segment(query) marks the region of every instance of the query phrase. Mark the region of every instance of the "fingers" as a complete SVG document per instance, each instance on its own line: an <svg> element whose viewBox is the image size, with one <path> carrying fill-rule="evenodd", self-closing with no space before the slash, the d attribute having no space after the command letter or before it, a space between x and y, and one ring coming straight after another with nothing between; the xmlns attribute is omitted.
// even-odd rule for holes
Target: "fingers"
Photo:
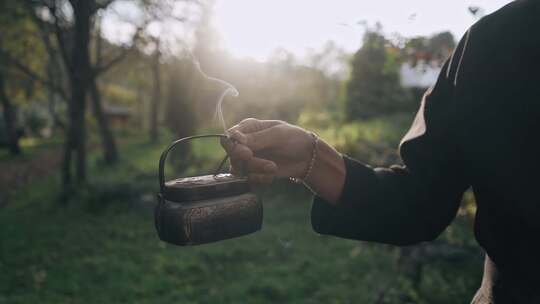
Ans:
<svg viewBox="0 0 540 304"><path fill-rule="evenodd" d="M237 175L247 174L249 182L254 185L266 185L271 184L278 171L277 165L271 161L253 156L255 152L276 147L283 142L283 128L279 128L286 123L276 120L259 120L251 118L245 120L228 130L229 139L222 139L222 145L229 155L231 159L231 173ZM246 168L245 172L241 172Z"/></svg>
<svg viewBox="0 0 540 304"><path fill-rule="evenodd" d="M248 182L251 184L256 186L261 185L269 185L273 182L274 176L270 175L252 174L251 173L248 177Z"/></svg>
<svg viewBox="0 0 540 304"><path fill-rule="evenodd" d="M230 156L231 160L246 161L250 159L253 155L252 151L246 146L238 143L238 140L234 141L230 139L226 138L222 138L221 140L221 144L229 156Z"/></svg>
<svg viewBox="0 0 540 304"><path fill-rule="evenodd" d="M277 168L276 164L270 161L254 157L247 163L247 167L249 172L248 177L248 182L255 186L259 186L270 185L273 181L277 173Z"/></svg>
<svg viewBox="0 0 540 304"><path fill-rule="evenodd" d="M227 138L221 138L221 144L229 156L231 165L231 169L230 170L232 174L237 175L242 175L243 168L243 164L248 161L252 158L253 154L250 149L243 145L237 143Z"/></svg>
<svg viewBox="0 0 540 304"><path fill-rule="evenodd" d="M249 133L258 132L271 127L284 123L283 121L275 120L260 120L252 118L248 118L243 120L239 123L228 130L228 134L232 134L236 131L240 131L240 132L245 134Z"/></svg>
<svg viewBox="0 0 540 304"><path fill-rule="evenodd" d="M271 161L255 157L252 157L247 163L247 168L250 173L264 174L269 175L273 175L277 173L277 167L275 163Z"/></svg>
<svg viewBox="0 0 540 304"><path fill-rule="evenodd" d="M245 167L249 173L268 175L275 175L277 172L277 165L272 161L260 158L254 157L252 151L246 146L240 143L237 143L232 140L226 139L222 139L221 144L229 155L231 162L231 174L240 175Z"/></svg>
<svg viewBox="0 0 540 304"><path fill-rule="evenodd" d="M246 146L253 152L255 152L267 149L272 149L280 146L284 142L283 133L283 129L281 125L277 125L257 132L249 133L245 134L239 131L235 131L235 132L231 134L231 138L235 140L241 144Z"/></svg>
<svg viewBox="0 0 540 304"><path fill-rule="evenodd" d="M234 140L249 147L253 152L267 148L273 147L277 142L279 138L279 131L282 129L278 127L287 123L277 120L260 120L252 118L248 118L228 130L228 135Z"/></svg>

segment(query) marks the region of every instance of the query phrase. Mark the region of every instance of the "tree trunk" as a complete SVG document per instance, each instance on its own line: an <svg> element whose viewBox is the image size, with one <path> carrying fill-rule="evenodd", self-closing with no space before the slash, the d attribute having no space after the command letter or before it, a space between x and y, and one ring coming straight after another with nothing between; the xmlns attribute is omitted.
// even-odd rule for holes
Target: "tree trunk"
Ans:
<svg viewBox="0 0 540 304"><path fill-rule="evenodd" d="M66 133L64 141L64 145L62 169L62 179L64 187L64 193L68 189L71 183L71 162L74 143L73 145L72 140L73 136L72 133L73 131L71 125L71 121L69 121L68 129ZM69 104L68 107L72 107Z"/></svg>
<svg viewBox="0 0 540 304"><path fill-rule="evenodd" d="M69 137L70 147L69 147L75 154L75 166L76 178L78 182L84 182L86 178L86 163L85 142L85 124L84 120L85 114L85 102L81 100L85 100L86 90L85 86L82 82L82 77L74 76L72 82L81 81L80 83L72 85L73 90L70 113L70 122L71 132L69 132L70 138Z"/></svg>
<svg viewBox="0 0 540 304"><path fill-rule="evenodd" d="M96 117L99 131L102 142L102 146L104 155L104 159L107 164L112 164L116 163L118 159L118 155L116 146L115 141L113 135L109 126L108 120L103 111L101 100L101 96L97 86L96 79L92 78L90 82L90 91L92 99L92 105L95 117Z"/></svg>
<svg viewBox="0 0 540 304"><path fill-rule="evenodd" d="M85 98L86 98L91 69L90 68L89 43L90 37L90 28L92 9L91 5L93 1L79 1L71 0L75 22L74 29L74 39L71 51L70 66L70 76L71 96L69 104L69 131L64 153L64 161L69 162L64 165L64 182L70 183L71 151L75 152L75 162L76 178L78 182L85 182L86 178L86 147L85 111L86 107Z"/></svg>
<svg viewBox="0 0 540 304"><path fill-rule="evenodd" d="M150 141L155 143L159 140L158 124L159 106L161 98L161 87L160 66L160 62L159 39L156 43L156 48L154 56L154 61L152 67L154 82L154 89L151 108L150 115Z"/></svg>
<svg viewBox="0 0 540 304"><path fill-rule="evenodd" d="M142 85L140 83L137 87L137 95L136 99L138 116L137 118L139 122L139 127L141 131L144 130L145 123L144 106L144 102L142 89Z"/></svg>
<svg viewBox="0 0 540 304"><path fill-rule="evenodd" d="M8 138L8 144L11 154L16 155L21 154L21 150L18 141L19 137L17 133L16 122L16 113L14 108L5 90L4 76L0 74L0 98L2 103L3 109L3 113L5 124L6 131Z"/></svg>
<svg viewBox="0 0 540 304"><path fill-rule="evenodd" d="M64 130L65 126L64 124L58 115L56 108L57 96L56 92L50 87L48 87L47 90L48 108L49 114L53 120L52 133L53 135L57 128ZM52 59L53 56L49 56L49 61L47 67L47 74L49 81L55 85L61 86L59 81L60 75L59 69L58 65L59 65L57 61Z"/></svg>

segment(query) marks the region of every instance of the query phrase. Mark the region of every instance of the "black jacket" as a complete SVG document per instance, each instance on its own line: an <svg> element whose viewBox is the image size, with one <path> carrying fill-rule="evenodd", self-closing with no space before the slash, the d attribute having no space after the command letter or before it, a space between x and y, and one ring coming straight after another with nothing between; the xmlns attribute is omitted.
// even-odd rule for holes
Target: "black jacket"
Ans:
<svg viewBox="0 0 540 304"><path fill-rule="evenodd" d="M372 168L345 156L347 176L340 204L336 208L316 197L312 210L312 223L315 231L341 237L399 245L407 245L435 239L455 217L464 191L472 186L477 203L474 235L487 254L484 282L475 299L475 303L540 303L540 230L540 0L525 0L514 2L481 20L469 29L450 58L446 62L436 84L425 95L412 127L402 140L400 151L404 167Z"/></svg>

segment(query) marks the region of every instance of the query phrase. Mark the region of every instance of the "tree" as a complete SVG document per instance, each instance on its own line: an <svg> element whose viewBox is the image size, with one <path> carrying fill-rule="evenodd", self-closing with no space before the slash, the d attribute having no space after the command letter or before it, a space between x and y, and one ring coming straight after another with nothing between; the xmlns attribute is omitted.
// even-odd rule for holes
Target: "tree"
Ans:
<svg viewBox="0 0 540 304"><path fill-rule="evenodd" d="M2 39L5 34L0 37L0 48L2 52L0 55L0 100L3 111L3 118L6 140L10 151L13 155L17 155L21 153L16 130L16 113L12 102L6 90L5 78L9 70L9 66L4 54L5 52L5 44L9 42ZM17 27L16 21L11 16L14 12L13 10L9 10L10 7L6 5L8 2L1 4L0 8L3 13L1 16L2 25L8 30L12 30Z"/></svg>
<svg viewBox="0 0 540 304"><path fill-rule="evenodd" d="M64 185L69 185L71 181L71 169L73 154L75 157L76 177L79 182L83 182L86 178L86 155L85 100L92 73L89 49L90 35L94 16L97 11L108 6L112 1L86 1L72 0L68 1L56 0L27 0L25 3L34 21L41 32L44 43L51 56L53 47L48 35L54 35L55 46L65 68L68 80L69 94L59 85L41 76L19 60L12 56L9 57L13 64L30 78L47 86L62 95L68 102L68 117L67 132L64 145L64 156L62 173ZM51 60L51 64L56 63Z"/></svg>
<svg viewBox="0 0 540 304"><path fill-rule="evenodd" d="M429 37L419 36L408 40L405 45L402 51L405 53L405 60L410 61L414 66L417 63L422 61L426 63L436 62L438 65L442 66L443 62L449 57L455 47L455 43L454 36L449 32L441 32Z"/></svg>
<svg viewBox="0 0 540 304"><path fill-rule="evenodd" d="M64 185L69 185L71 181L71 168L73 156L75 156L75 170L77 181L84 182L86 178L86 126L85 121L86 99L89 92L93 109L97 119L104 152L104 157L107 163L114 163L117 159L117 154L115 142L103 111L97 80L100 75L125 58L130 51L135 47L135 43L142 26L137 27L132 42L132 48L121 48L120 52L106 60L101 52L101 35L98 27L96 34L96 62L92 63L90 49L92 34L95 23L97 12L105 9L115 1L113 0L94 0L90 1L72 0L67 1L57 0L28 0L37 22L52 28L58 49L67 72L70 91L68 99L68 127L64 147L64 156L62 173Z"/></svg>
<svg viewBox="0 0 540 304"><path fill-rule="evenodd" d="M149 19L158 31L147 31L145 34L145 39L148 43L146 46L153 50L152 57L150 61L150 67L152 78L152 93L150 109L149 126L149 137L151 142L156 143L159 138L159 127L162 98L162 64L164 52L168 48L167 42L172 40L176 45L178 42L178 37L171 36L171 32L166 29L170 27L183 25L188 18L175 15L176 5L181 2L194 8L199 8L203 3L202 1L184 0L172 0L168 1L152 0L142 0L144 8L142 12L144 16Z"/></svg>
<svg viewBox="0 0 540 304"><path fill-rule="evenodd" d="M187 59L183 59L174 64L169 73L167 100L167 108L165 120L170 130L174 133L177 138L182 138L188 136L193 135L196 129L196 118L192 92L193 84L196 79L194 74L197 72L192 61ZM179 153L187 157L189 154L189 145L183 145L179 148Z"/></svg>
<svg viewBox="0 0 540 304"><path fill-rule="evenodd" d="M100 91L95 77L92 77L90 84L90 93L92 104L92 108L97 121L98 128L102 142L104 160L106 164L115 164L118 160L118 153L116 145L112 131L109 125L107 117L105 115L102 104Z"/></svg>
<svg viewBox="0 0 540 304"><path fill-rule="evenodd" d="M362 47L355 54L352 60L351 67L351 76L347 84L347 95L345 104L346 110L346 120L352 120L362 118L368 118L383 114L388 114L394 112L399 109L404 97L404 92L400 85L398 69L399 65L395 58L398 55L395 49L382 34L380 27L373 30L368 30L364 37Z"/></svg>
<svg viewBox="0 0 540 304"><path fill-rule="evenodd" d="M14 12L13 7L26 9L24 21L31 20L35 24L39 35L48 55L46 68L35 69L20 56L6 49L0 43L0 54L2 62L6 62L33 82L47 88L50 112L57 126L63 126L64 122L58 117L55 104L58 96L67 102L67 116L62 173L64 185L68 186L71 182L72 166L75 165L75 174L77 181L84 182L86 178L86 122L86 98L90 97L92 108L97 121L106 163L113 163L119 158L113 135L104 112L99 87L99 77L125 58L136 47L140 32L152 21L160 22L168 17L182 23L183 19L172 15L174 4L183 0L173 1L141 0L137 2L143 16L132 22L136 29L129 47L112 45L112 51L105 55L102 51L102 39L99 26L100 20L98 12L106 9L116 0L25 0L24 2L14 1L2 2L2 8L7 8L11 10L2 10L2 16L9 16ZM14 122L13 112L8 94L3 94L2 98L8 123ZM95 54L90 52L94 36ZM2 71L6 70L7 65L2 64ZM0 39L4 38L4 32ZM4 83L7 77L3 77Z"/></svg>
<svg viewBox="0 0 540 304"><path fill-rule="evenodd" d="M159 116L159 112L161 100L161 92L162 88L161 81L161 74L160 64L161 57L160 42L159 38L155 38L154 43L155 47L151 66L153 79L153 89L152 102L150 114L150 127L149 134L151 142L156 143L159 138L158 126Z"/></svg>
<svg viewBox="0 0 540 304"><path fill-rule="evenodd" d="M36 59L43 55L42 49L34 46L30 52L28 46L35 45L36 41L34 34L36 30L33 26L28 14L26 14L24 5L17 1L3 1L0 5L0 24L2 24L2 35L0 35L0 100L3 111L3 120L7 144L11 153L16 155L21 153L19 142L20 132L17 125L17 105L22 103L26 99L33 94L36 83L30 81L25 77L21 77L20 62L23 61L33 68L43 68L41 61ZM22 60L19 61L13 60L14 54ZM44 85L47 82L42 79L40 79ZM35 78L37 77L33 74L29 74Z"/></svg>
<svg viewBox="0 0 540 304"><path fill-rule="evenodd" d="M42 20L34 10L35 3L30 1L3 1L0 8L3 28L3 34L0 39L3 40L0 52L2 59L5 86L9 88L12 95L15 88L19 86L14 80L30 82L33 92L39 92L43 89L47 90L48 107L50 116L53 120L53 127L64 129L65 125L58 113L56 104L59 99L67 102L68 96L65 84L65 71L61 61L60 54L54 40L54 31L51 24ZM13 99L17 104L22 101L12 98L7 93L9 99Z"/></svg>
<svg viewBox="0 0 540 304"><path fill-rule="evenodd" d="M90 93L92 108L97 121L98 128L102 144L103 152L103 156L105 163L110 165L116 163L119 157L114 137L107 118L104 112L101 94L98 85L98 78L103 74L126 58L136 47L137 41L139 38L139 33L144 26L138 26L134 34L131 39L131 47L117 47L121 50L117 54L108 59L103 53L103 39L101 36L101 26L97 21L94 37L95 50L94 54L95 62L92 66L90 82Z"/></svg>
<svg viewBox="0 0 540 304"><path fill-rule="evenodd" d="M212 23L214 12L215 0L210 0L204 2L200 7L200 15L195 25L194 36L193 54L195 58L191 58L199 63L200 67L205 74L222 79L228 79L230 74L226 66L226 59L220 41L219 34ZM212 117L207 114L215 112L217 104L218 97L226 88L219 84L213 81L209 81L199 73L198 77L200 81L196 81L192 84L198 89L192 93L192 97L196 102L196 113L200 116L201 121L206 120L210 121Z"/></svg>
<svg viewBox="0 0 540 304"><path fill-rule="evenodd" d="M16 128L16 113L11 101L6 91L4 77L3 73L0 72L0 101L2 105L3 109L3 115L8 146L10 151L12 155L17 155L21 154L21 150L19 144L19 135Z"/></svg>
<svg viewBox="0 0 540 304"><path fill-rule="evenodd" d="M451 54L455 46L455 40L453 34L450 32L442 32L431 36L428 40L428 50L432 55L435 60L442 62L448 58Z"/></svg>

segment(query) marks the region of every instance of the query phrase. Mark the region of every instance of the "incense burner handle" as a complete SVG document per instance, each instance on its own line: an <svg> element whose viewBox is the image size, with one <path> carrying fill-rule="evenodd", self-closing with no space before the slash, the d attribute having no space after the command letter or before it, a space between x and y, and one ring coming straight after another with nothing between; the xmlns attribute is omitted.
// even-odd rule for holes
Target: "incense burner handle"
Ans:
<svg viewBox="0 0 540 304"><path fill-rule="evenodd" d="M158 173L159 175L159 180L160 190L163 194L165 183L165 162L170 151L176 146L180 144L194 139L203 138L211 138L209 137L218 138L227 138L226 134L208 134L204 135L198 135L186 137L177 140L171 143L162 153L160 157Z"/></svg>

